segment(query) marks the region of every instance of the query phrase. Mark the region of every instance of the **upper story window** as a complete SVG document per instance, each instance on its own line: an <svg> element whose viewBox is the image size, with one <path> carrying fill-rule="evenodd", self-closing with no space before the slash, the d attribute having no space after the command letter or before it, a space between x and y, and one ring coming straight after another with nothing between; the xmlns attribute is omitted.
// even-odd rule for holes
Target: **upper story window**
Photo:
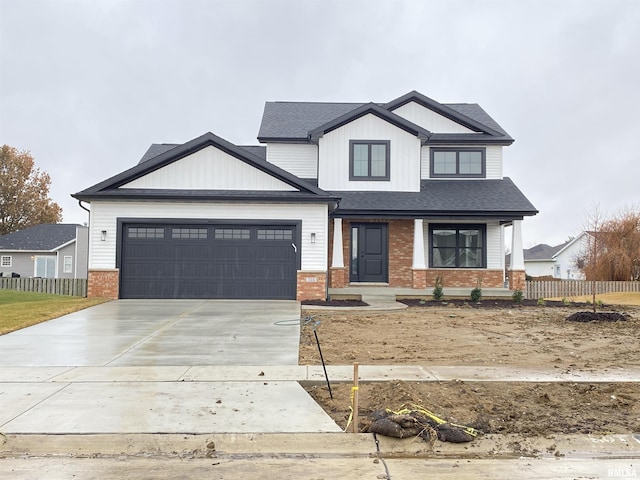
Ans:
<svg viewBox="0 0 640 480"><path fill-rule="evenodd" d="M12 267L12 256L3 256L5 255L1 256L0 265L0 266L5 267Z"/></svg>
<svg viewBox="0 0 640 480"><path fill-rule="evenodd" d="M354 181L367 180L384 181L390 179L390 141L382 141L350 140L350 180Z"/></svg>
<svg viewBox="0 0 640 480"><path fill-rule="evenodd" d="M484 178L486 175L486 169L485 148L431 148L430 151L430 177L435 178L441 177L444 178L461 177L474 178Z"/></svg>

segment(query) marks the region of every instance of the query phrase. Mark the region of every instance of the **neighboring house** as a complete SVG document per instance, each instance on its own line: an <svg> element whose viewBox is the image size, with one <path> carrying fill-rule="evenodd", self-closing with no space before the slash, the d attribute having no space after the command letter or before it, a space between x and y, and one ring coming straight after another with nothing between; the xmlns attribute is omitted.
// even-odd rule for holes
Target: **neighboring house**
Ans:
<svg viewBox="0 0 640 480"><path fill-rule="evenodd" d="M0 273L4 276L20 275L20 277L62 278L87 278L88 242L88 228L74 224L41 224L0 236Z"/></svg>
<svg viewBox="0 0 640 480"><path fill-rule="evenodd" d="M119 298L210 298L325 299L329 287L336 289L352 285L379 285L425 292L441 276L446 287L475 287L480 280L483 287L503 288L505 279L504 227L513 225L512 248L514 254L512 281L524 281L521 230L522 219L538 212L503 171L503 148L514 141L478 104L441 104L415 91L387 103L266 102L258 138L263 147L238 147L209 132L184 144L153 144L136 166L72 196L91 205L90 226L89 294Z"/></svg>
<svg viewBox="0 0 640 480"><path fill-rule="evenodd" d="M562 244L552 247L545 244L540 244L528 249L524 249L524 261L526 274L531 277L551 277L559 279L573 279L580 280L584 279L584 275L577 265L578 258L584 253L586 246L586 232L582 232L581 234L570 240Z"/></svg>

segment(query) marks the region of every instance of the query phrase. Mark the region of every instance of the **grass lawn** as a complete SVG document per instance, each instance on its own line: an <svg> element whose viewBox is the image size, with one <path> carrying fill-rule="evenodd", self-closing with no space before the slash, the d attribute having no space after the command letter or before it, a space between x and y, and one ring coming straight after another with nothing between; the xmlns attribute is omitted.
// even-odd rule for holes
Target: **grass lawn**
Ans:
<svg viewBox="0 0 640 480"><path fill-rule="evenodd" d="M0 335L14 331L92 306L105 302L108 299L100 298L87 298L7 290L0 290Z"/></svg>

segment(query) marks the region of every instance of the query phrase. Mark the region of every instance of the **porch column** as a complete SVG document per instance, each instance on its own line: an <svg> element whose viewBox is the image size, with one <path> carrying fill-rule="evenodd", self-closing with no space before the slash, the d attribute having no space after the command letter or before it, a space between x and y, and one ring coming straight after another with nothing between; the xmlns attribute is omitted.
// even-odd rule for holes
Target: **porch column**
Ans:
<svg viewBox="0 0 640 480"><path fill-rule="evenodd" d="M426 269L425 255L424 244L423 223L423 219L414 219L414 230L413 253L413 258L412 267L415 271L415 269Z"/></svg>
<svg viewBox="0 0 640 480"><path fill-rule="evenodd" d="M344 268L343 249L342 222L342 218L334 218L333 243L333 247L331 268Z"/></svg>
<svg viewBox="0 0 640 480"><path fill-rule="evenodd" d="M412 288L417 289L425 289L427 286L427 274L425 258L423 223L423 219L414 219L413 253L412 268Z"/></svg>
<svg viewBox="0 0 640 480"><path fill-rule="evenodd" d="M522 230L521 226L522 222L521 220L513 220L512 231L511 257L509 269L512 270L525 270L523 253Z"/></svg>
<svg viewBox="0 0 640 480"><path fill-rule="evenodd" d="M524 290L526 278L524 260L522 236L521 220L514 220L512 224L512 234L511 253L509 271L509 290Z"/></svg>

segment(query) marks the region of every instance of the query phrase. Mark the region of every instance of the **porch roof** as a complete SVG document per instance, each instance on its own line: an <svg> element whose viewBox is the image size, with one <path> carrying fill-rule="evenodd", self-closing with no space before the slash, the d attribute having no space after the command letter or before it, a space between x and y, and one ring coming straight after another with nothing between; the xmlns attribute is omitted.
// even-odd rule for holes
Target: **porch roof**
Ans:
<svg viewBox="0 0 640 480"><path fill-rule="evenodd" d="M341 198L338 209L332 215L343 218L348 216L378 218L401 217L439 217L456 219L469 218L476 219L483 218L497 218L503 220L514 220L539 213L536 209L509 178L475 180L422 180L420 192L366 191L333 191L332 194Z"/></svg>

